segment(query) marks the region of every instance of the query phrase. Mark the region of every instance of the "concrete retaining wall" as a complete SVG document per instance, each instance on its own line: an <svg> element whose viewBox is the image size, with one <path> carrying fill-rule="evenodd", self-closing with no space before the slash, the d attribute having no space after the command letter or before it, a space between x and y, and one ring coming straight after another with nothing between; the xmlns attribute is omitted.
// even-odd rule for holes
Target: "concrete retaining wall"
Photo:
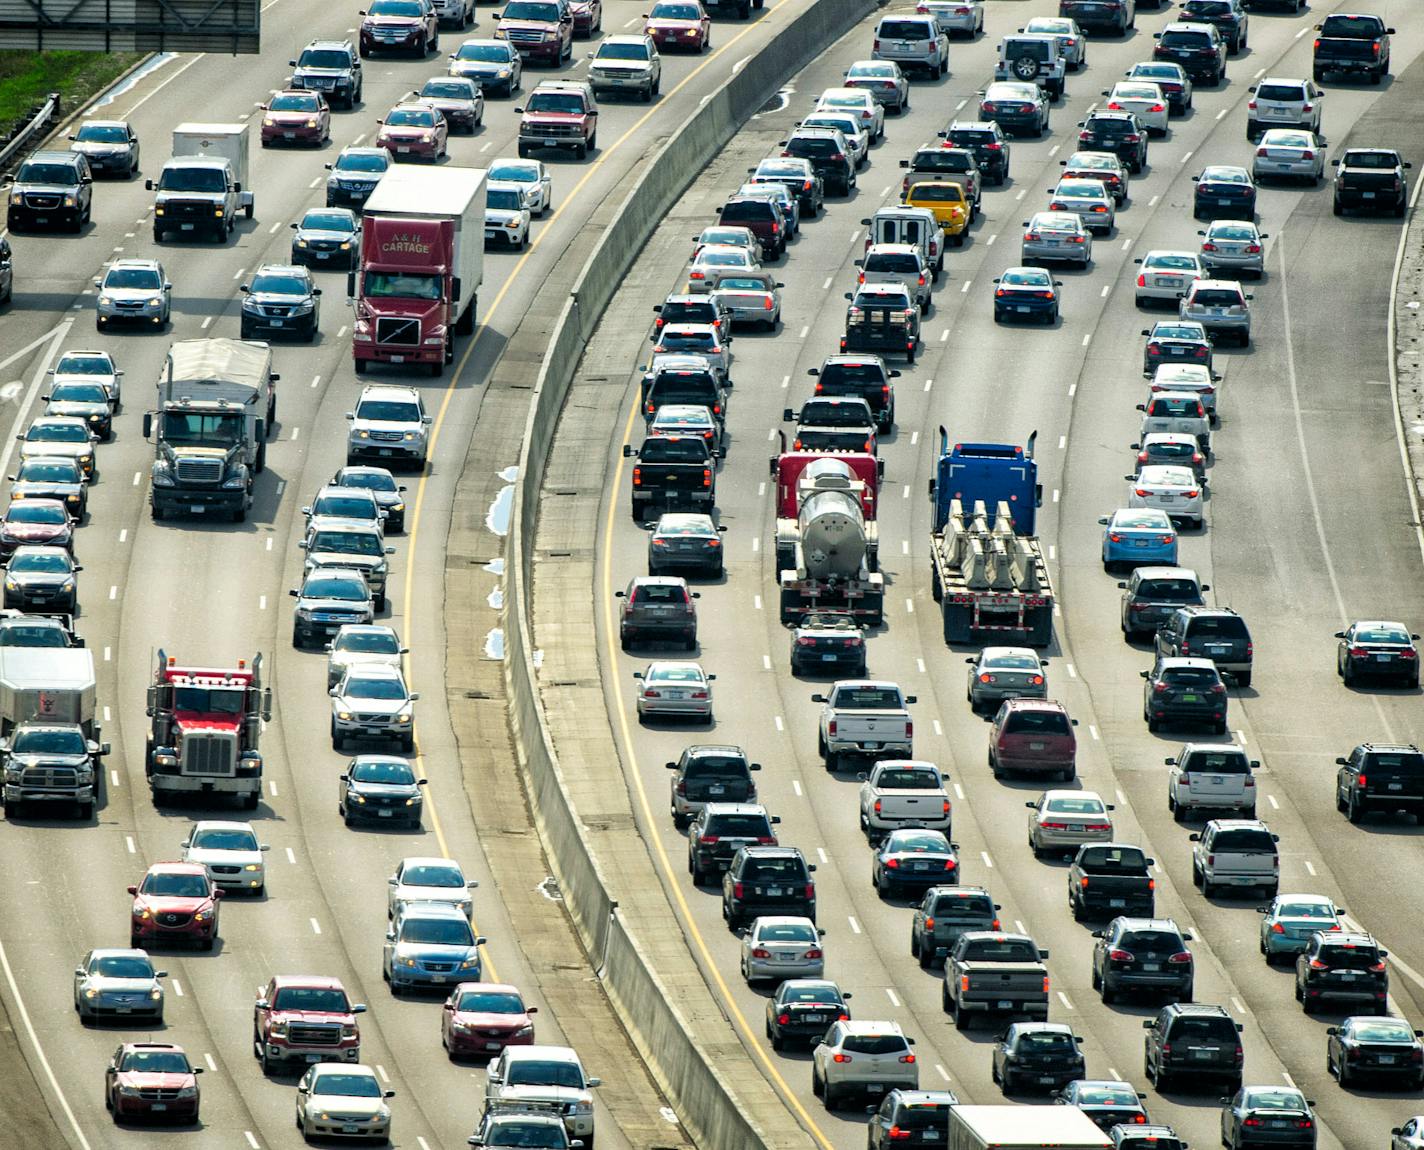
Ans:
<svg viewBox="0 0 1424 1150"><path fill-rule="evenodd" d="M583 268L551 334L525 428L511 526L506 577L505 673L514 739L535 805L535 816L567 906L607 992L644 1059L677 1110L685 1129L707 1150L788 1150L815 1145L787 1107L775 1130L758 1129L707 1052L708 1044L725 1046L726 1035L699 1034L673 1002L627 926L585 840L544 719L534 659L529 611L533 553L545 463L563 403L584 347L624 274L657 224L722 145L775 93L781 84L873 9L873 0L818 0L788 22L671 137L631 188ZM780 6L763 18L778 19Z"/></svg>

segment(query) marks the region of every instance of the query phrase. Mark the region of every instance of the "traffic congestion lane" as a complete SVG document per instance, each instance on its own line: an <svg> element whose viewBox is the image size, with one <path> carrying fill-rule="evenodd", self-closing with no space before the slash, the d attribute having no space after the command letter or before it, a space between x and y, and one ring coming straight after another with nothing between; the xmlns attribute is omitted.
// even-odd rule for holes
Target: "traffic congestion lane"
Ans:
<svg viewBox="0 0 1424 1150"><path fill-rule="evenodd" d="M807 276L804 281L799 278L794 281L789 279L788 282L791 286L803 286L809 288L818 281L816 276ZM631 557L635 562L638 553L637 549L631 542L623 546L619 547L618 550L625 554L631 553ZM734 701L734 709L739 716L745 713L746 708L742 705L743 701L740 693ZM741 403L734 403L733 408L733 419L735 424L743 413L743 409ZM758 373L754 370L753 374L754 378L769 381L775 377L764 370ZM836 313L839 306L833 303L827 308L827 312L833 317L837 318ZM723 505L724 516L729 516L731 513L726 506L727 502L725 495L720 501ZM722 688L722 699L723 697L722 709L725 710L726 706L725 698L727 691L725 683ZM787 275L796 275L800 270L799 268L793 271L792 267L788 264ZM744 376L746 373L745 361L738 369L738 373ZM882 532L885 537L889 539L893 539L893 533L886 532L882 524ZM902 379L901 384L901 392L900 401L904 402L904 382ZM648 756L651 760L655 761L662 756L656 754L652 754ZM874 667L875 645L872 641L872 665ZM938 629L934 625L931 619L931 634ZM705 603L703 605L703 613L705 619L707 612L707 607ZM813 92L815 89L815 84L807 85ZM1139 188L1136 193L1141 196L1144 190ZM793 298L789 289L787 295L787 299ZM740 610L745 610L745 604L740 604ZM790 729L791 723L786 720L786 726ZM740 400L744 392L739 394L736 398ZM1018 839L1018 832L1015 832L1013 838ZM726 478L723 479L724 491L726 484ZM1061 899L1061 895L1057 895L1054 900ZM783 343L785 342L786 336L781 337ZM755 425L757 421L754 418L751 422ZM1259 34L1256 38L1259 44L1260 38ZM776 415L771 415L770 417L773 421ZM733 545L729 536L729 546ZM1159 246L1155 242L1150 246ZM787 327L793 327L793 324L789 323ZM902 414L902 423L906 422ZM755 474L755 469L752 469L751 474ZM906 681L902 675L901 682ZM780 404L778 402L775 406L779 408ZM964 430L961 424L959 430ZM862 184L863 188L869 184ZM774 656L767 656L768 660ZM711 666L711 659L707 661ZM771 650L775 651L774 644ZM918 489L918 484L913 485ZM977 744L982 748L982 743ZM617 498L616 494L611 498ZM980 753L976 749L975 754ZM747 472L743 472L740 474L747 474ZM674 259L679 258L674 255ZM718 738L722 737L719 733ZM973 741L978 742L977 738ZM882 516L884 515L884 511L882 511ZM953 266L952 260L950 265ZM816 269L818 273L820 269ZM979 738L983 738L980 734ZM832 249L835 246L831 245ZM893 490L893 487L888 489ZM719 721L719 727L721 726Z"/></svg>
<svg viewBox="0 0 1424 1150"><path fill-rule="evenodd" d="M193 655L200 658L208 652L228 658L233 650L247 651L250 646L279 647L286 639L285 615L276 630L276 639L270 643L271 623L264 624L264 611L277 610L282 591L293 577L281 571L296 559L285 562L286 556L274 548L269 559L261 528L256 522L247 529L208 531L199 526L183 525L184 539L176 540L147 526L141 502L144 492L142 480L124 497L127 515L106 514L98 497L105 494L105 484L101 482L96 493L94 522L112 526L108 529L126 533L112 553L115 566L108 568L96 564L89 581L102 587L106 576L115 579L109 586L125 588L122 609L129 617L125 631L130 634L137 630L140 638L127 649L121 644L114 644L139 683L150 671L150 620L170 614L173 600L208 601L208 595L225 602L232 596L242 608L225 613L223 621L215 626L208 620L199 628L188 627L176 638L179 643L192 644ZM358 948L354 938L350 943L351 962L331 954L337 945L331 923L364 915L365 909L380 903L384 875L388 873L395 859L404 853L439 853L439 846L417 841L391 849L383 844L367 853L380 856L368 863L364 859L358 873L368 874L375 885L349 893L354 906L350 908L318 887L318 881L328 881L324 872L327 867L344 874L350 861L349 836L341 829L342 840L331 839L329 849L322 843L329 833L322 828L336 817L327 811L333 806L336 766L341 760L334 755L328 760L332 765L331 776L323 775L310 781L311 801L323 821L320 825L313 819L313 829L301 827L293 840L285 843L275 834L270 835L274 846L285 854L287 845L293 846L299 858L310 857L317 864L316 875L309 874L301 861L297 863L284 898L272 900L262 908L264 933L276 938L293 940L291 958L300 957L314 967L345 969L347 985L364 995L372 993L364 983L374 981L370 974L376 970L379 957L380 921L368 932L363 921L363 934L369 933ZM283 389L280 428L282 441L273 445L271 471L259 488L259 509L265 513L253 517L259 521L273 522L272 510L278 509L271 538L290 541L291 527L285 517L298 502L311 493L304 488L315 485L330 474L341 461L341 439L329 438L325 445L332 453L311 466L311 475L302 474L300 468L319 418L317 404L324 396L324 389L317 387L308 391L310 399L300 393L309 377L314 384L337 379L340 372L350 376L344 357L344 344L338 339L323 339L311 352L279 349L278 365L286 378ZM263 259L285 259L288 238L285 231L285 218L296 213L303 199L309 199L313 192L299 192L307 181L304 166L302 170L292 169L290 187L281 190L291 192L291 212L280 212L279 228L262 233L253 231L258 240L252 245L265 244L266 250L240 253L243 260L253 259L253 266ZM445 1065L444 1057L435 1045L438 1036L433 1019L439 1015L431 1006L423 1022L414 1015L408 1025L413 1050L397 1051L395 1058L381 1060L405 1068L406 1073L434 1058L438 1065ZM209 299L231 301L237 276L231 275L231 267L212 259L212 250L191 249L195 273L206 276L202 282L191 279L184 268L184 281L192 283L194 293ZM139 854L147 854L151 844L156 858L169 853L168 842L175 838L172 824L181 820L147 810L147 794L140 794L136 818L145 829L138 837ZM565 181L556 175L559 185L555 195L561 199L581 183L589 208L618 180L617 164L598 165L599 178L586 178L594 165L567 168L577 178ZM222 1034L239 1066L247 1064L250 1002L228 996L221 1001L231 1004L237 1015L228 1017ZM121 417L120 451L129 446L131 451L101 460L101 466L112 475L127 477L128 464L133 461L136 474L145 474L151 455L137 439L128 439L121 425L126 421ZM144 341L148 357L128 356L127 348L136 341L125 341L117 346L125 349L125 363L131 379L154 378L161 358L160 345L165 351L169 341ZM274 955L264 948L251 951L243 961L243 973L234 976L230 970L223 970L223 981L248 982L255 987L273 969ZM508 293L505 315L517 315L516 308L525 309L548 262L528 263L529 272ZM276 794L269 793L264 813L269 810L282 815L289 796L297 797L297 787L282 771L279 763L273 762L269 784L276 784ZM441 1106L438 1122L451 1124L437 1136L464 1136L473 1122L474 1110L467 1106ZM260 1100L272 1099L278 1110L266 1115L268 1127L285 1128L289 1094L258 1083L251 1088ZM647 119L643 110L619 109L617 105L611 105L604 139L604 152L614 151L607 128L624 130ZM486 902L480 925L498 940L493 948L496 955L514 936L513 929L502 921L498 911ZM697 88L691 87L676 95L677 72L683 70L681 61L669 65L669 87L658 110L667 105L670 114L676 115L679 107L695 99ZM471 154L465 162L477 163L481 148L498 146L502 152L512 150L515 118L511 115L503 131L503 139L493 138L456 142L471 144ZM97 651L99 638L109 635L110 618L106 618L106 612L115 612L117 608L100 608L96 602L84 627ZM451 848L468 862L478 854L473 844L473 831L467 826L460 826L458 836L453 827L450 836ZM461 446L459 435L467 431L474 414L457 410L447 423L451 451ZM442 493L438 484L432 481L429 497L430 522L439 523L448 513L448 493ZM346 384L347 395L329 399L334 411L328 412L321 425L341 429L337 434L343 434L345 425L340 415L354 394ZM560 234L561 239L577 234L580 211L575 207L567 212ZM498 342L487 337L483 342L492 351L487 359L477 358L468 377L482 378ZM711 82L717 75L709 68L700 68L701 61L689 61L684 70L688 77L700 72L702 81ZM142 546L144 550L143 563L129 566L123 556L124 545ZM390 102L412 82L399 72L400 65L394 65L389 82L397 87ZM410 630L417 636L428 626L433 642L444 641L434 617ZM444 760L448 758L449 740L429 735L426 741ZM221 535L211 548L194 548L191 540L196 534ZM368 1018L368 1032L374 1053L381 1053L380 1033ZM225 320L208 325L207 330L219 332L225 330L216 323L232 324L233 318L227 311ZM289 762L306 761L309 757L304 746L300 759L289 750L286 757ZM137 780L140 791L145 789L135 773L124 771L124 781ZM190 331L180 329L174 334L197 335L204 330L200 324ZM550 261L555 253L553 244L544 247L544 260ZM290 725L300 728L306 722L303 708L295 713L303 716ZM454 793L453 776L445 781L444 793ZM308 697L305 687L292 690L293 697ZM135 413L127 422L137 425L140 408L129 408ZM491 257L491 273L500 267L500 257ZM518 977L521 972L516 968L500 972L509 977ZM317 935L313 922L319 927L324 919L328 924L321 935ZM367 93L367 107L372 106L375 84ZM324 680L317 672L318 683L309 691L313 696ZM368 979L358 979L353 972L359 970L368 972ZM286 675L278 670L277 679L291 678L296 672ZM131 747L136 743L136 733L131 733L128 741ZM402 1088L402 1098L411 1099L411 1091ZM284 233L278 238L262 239L265 235L276 236L277 229ZM270 195L263 198L268 206L276 202ZM136 536L140 529L146 534L141 543ZM285 741L286 723L282 723L280 731ZM287 484L299 489L286 494ZM423 709L423 719L429 719L429 709ZM300 779L305 772L294 772L293 777ZM174 268L170 268L170 278L177 278ZM536 224L536 236L545 229ZM325 699L315 699L320 706L325 706ZM427 578L419 586L432 586ZM313 175L312 179L320 183L323 177ZM630 150L624 148L624 157L631 156ZM75 1074L83 1073L83 1068L75 1067ZM115 486L108 490L119 491L126 489ZM120 578L119 571L133 578ZM285 44L281 50L284 54L290 50ZM153 574L158 570L165 572L161 577ZM338 125L348 122L338 117ZM153 129L161 137L161 127ZM442 779L437 775L437 791ZM259 207L259 216L267 214ZM446 474L454 474L453 465ZM315 909L317 914L303 913ZM346 890L338 893L347 898ZM306 163L315 164L309 156ZM438 723L428 722L433 729ZM406 641L414 643L409 634ZM557 171L563 165L553 165Z"/></svg>

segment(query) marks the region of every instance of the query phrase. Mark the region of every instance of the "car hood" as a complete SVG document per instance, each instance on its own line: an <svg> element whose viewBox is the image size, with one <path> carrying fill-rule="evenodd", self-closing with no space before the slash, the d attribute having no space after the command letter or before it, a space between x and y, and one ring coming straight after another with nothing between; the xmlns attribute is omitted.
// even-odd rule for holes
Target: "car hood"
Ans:
<svg viewBox="0 0 1424 1150"><path fill-rule="evenodd" d="M507 73L512 71L513 64L507 61L503 62L472 60L459 60L451 62L451 75L472 78L498 77L501 72Z"/></svg>
<svg viewBox="0 0 1424 1150"><path fill-rule="evenodd" d="M341 1023L349 1025L355 1022L355 1016L348 1012L335 1012L289 1009L278 1009L274 1008L269 1013L271 1019L276 1020L297 1021L313 1023Z"/></svg>
<svg viewBox="0 0 1424 1150"><path fill-rule="evenodd" d="M372 570L385 564L385 556L354 555L340 552L312 551L306 556L305 565L307 570L322 566L339 567L348 567L368 571Z"/></svg>
<svg viewBox="0 0 1424 1150"><path fill-rule="evenodd" d="M476 100L468 98L426 96L420 98L423 102L443 112L447 111L473 113L478 105Z"/></svg>
<svg viewBox="0 0 1424 1150"><path fill-rule="evenodd" d="M68 525L61 526L52 524L20 523L16 522L0 526L0 535L20 541L45 541L69 535L70 529Z"/></svg>
<svg viewBox="0 0 1424 1150"><path fill-rule="evenodd" d="M43 182L21 181L15 181L14 190L32 193L48 193L60 195L71 194L77 194L78 188L74 185Z"/></svg>
<svg viewBox="0 0 1424 1150"><path fill-rule="evenodd" d="M12 496L40 497L52 495L56 498L61 498L79 491L85 486L82 480L72 482L31 480L33 481L17 481L11 488Z"/></svg>
<svg viewBox="0 0 1424 1150"><path fill-rule="evenodd" d="M293 79L317 78L322 79L336 78L335 79L349 78L352 73L351 68L335 68L311 66L296 68L293 73Z"/></svg>
<svg viewBox="0 0 1424 1150"><path fill-rule="evenodd" d="M297 607L308 610L342 611L360 614L364 613L369 614L371 609L370 600L362 601L301 596L297 600Z"/></svg>
<svg viewBox="0 0 1424 1150"><path fill-rule="evenodd" d="M590 1092L586 1090L548 1085L500 1085L497 1090L498 1100L513 1102L523 1101L544 1102L553 1102L565 1104L591 1100Z"/></svg>
<svg viewBox="0 0 1424 1150"><path fill-rule="evenodd" d="M425 425L417 423L363 419L358 416L352 423L352 428L377 432L415 432L424 433ZM410 314L414 312L416 305L412 302L410 313L401 308L403 314ZM426 311L419 312L423 319L430 313Z"/></svg>
<svg viewBox="0 0 1424 1150"><path fill-rule="evenodd" d="M263 863L263 854L259 851L245 850L189 848L185 853L185 860L207 866L217 865L236 866L243 866Z"/></svg>
<svg viewBox="0 0 1424 1150"><path fill-rule="evenodd" d="M206 897L180 897L176 896L139 894L135 899L136 904L145 906L156 913L177 912L190 914L213 904L213 899Z"/></svg>
<svg viewBox="0 0 1424 1150"><path fill-rule="evenodd" d="M356 238L355 233L350 233L320 229L297 229L296 238L300 240L313 241L347 242L354 243Z"/></svg>
<svg viewBox="0 0 1424 1150"><path fill-rule="evenodd" d="M408 701L381 699L373 699L350 696L334 696L332 704L342 710L357 711L368 714L394 715L409 707Z"/></svg>
<svg viewBox="0 0 1424 1150"><path fill-rule="evenodd" d="M110 409L107 401L55 400L48 402L47 409L48 414L80 417L85 418L92 414L103 415L109 414Z"/></svg>
<svg viewBox="0 0 1424 1150"><path fill-rule="evenodd" d="M532 1023L530 1017L526 1014L493 1013L462 1011L454 1011L453 1020L463 1025L482 1028L517 1030Z"/></svg>
<svg viewBox="0 0 1424 1150"><path fill-rule="evenodd" d="M195 1086L195 1077L189 1073L161 1073L132 1071L120 1073L116 1077L119 1085L135 1088L161 1089L170 1091Z"/></svg>
<svg viewBox="0 0 1424 1150"><path fill-rule="evenodd" d="M329 175L328 180L338 180L351 183L374 184L380 180L385 173L361 170L333 169Z"/></svg>
<svg viewBox="0 0 1424 1150"><path fill-rule="evenodd" d="M356 781L349 784L349 788L352 792L369 797L419 797L419 791L417 787L411 784L390 784Z"/></svg>
<svg viewBox="0 0 1424 1150"><path fill-rule="evenodd" d="M259 305L268 305L296 307L312 303L314 297L281 293L253 292L246 296L246 301Z"/></svg>
<svg viewBox="0 0 1424 1150"><path fill-rule="evenodd" d="M35 571L29 571L11 572L7 571L6 578L22 585L31 587L60 586L74 579L74 575L70 573L58 573ZM50 762L54 756L44 755L45 760Z"/></svg>
<svg viewBox="0 0 1424 1150"><path fill-rule="evenodd" d="M472 896L468 888L456 888L402 885L394 887L392 896L395 901L455 904L468 902Z"/></svg>
<svg viewBox="0 0 1424 1150"><path fill-rule="evenodd" d="M301 124L320 115L318 110L267 110L264 114L264 118L282 124Z"/></svg>
<svg viewBox="0 0 1424 1150"><path fill-rule="evenodd" d="M19 766L35 765L40 764L61 766L86 767L91 763L88 755L73 755L67 754L34 752L22 754L11 754L8 758L9 763Z"/></svg>
<svg viewBox="0 0 1424 1150"><path fill-rule="evenodd" d="M394 654L377 654L361 652L334 652L328 657L334 669L340 669L344 671L347 667L380 665L399 667L401 663L401 656Z"/></svg>
<svg viewBox="0 0 1424 1150"><path fill-rule="evenodd" d="M395 947L395 952L399 957L411 958L421 961L462 962L479 954L477 948L472 946L398 942Z"/></svg>
<svg viewBox="0 0 1424 1150"><path fill-rule="evenodd" d="M381 1098L360 1097L332 1094L309 1094L304 1108L308 1114L318 1111L364 1118L376 1117L382 1110L385 1104Z"/></svg>
<svg viewBox="0 0 1424 1150"><path fill-rule="evenodd" d="M649 18L646 22L646 27L650 30L699 30L701 26L701 21L666 17Z"/></svg>
<svg viewBox="0 0 1424 1150"><path fill-rule="evenodd" d="M511 29L530 30L540 31L557 30L560 26L557 21L548 21L524 19L502 19L499 23L499 31L505 32Z"/></svg>
<svg viewBox="0 0 1424 1150"><path fill-rule="evenodd" d="M390 139L403 140L423 140L427 134L433 134L438 130L438 126L396 125L383 125L377 137L378 141Z"/></svg>
<svg viewBox="0 0 1424 1150"><path fill-rule="evenodd" d="M573 113L558 111L534 110L530 109L523 114L525 121L552 123L579 123L587 118L586 113L580 112Z"/></svg>
<svg viewBox="0 0 1424 1150"><path fill-rule="evenodd" d="M425 21L420 17L410 17L390 15L368 16L363 18L362 28L366 30L392 29L405 30L421 27Z"/></svg>
<svg viewBox="0 0 1424 1150"><path fill-rule="evenodd" d="M160 986L154 978L124 978L99 975L90 975L83 980L83 986L103 994L134 993L147 994Z"/></svg>
<svg viewBox="0 0 1424 1150"><path fill-rule="evenodd" d="M105 286L100 289L100 294L116 300L127 301L144 301L161 299L163 293L160 289L154 288L147 289L129 288L119 288Z"/></svg>
<svg viewBox="0 0 1424 1150"><path fill-rule="evenodd" d="M497 224L501 225L511 222L521 223L527 213L527 209L516 210L486 207L485 218L486 224Z"/></svg>
<svg viewBox="0 0 1424 1150"><path fill-rule="evenodd" d="M590 70L595 71L610 68L622 71L651 71L651 62L647 60L635 59L617 59L611 58L596 58L590 64Z"/></svg>
<svg viewBox="0 0 1424 1150"><path fill-rule="evenodd" d="M78 141L72 143L69 150L86 155L105 156L128 153L131 149L131 145L110 143L95 141Z"/></svg>

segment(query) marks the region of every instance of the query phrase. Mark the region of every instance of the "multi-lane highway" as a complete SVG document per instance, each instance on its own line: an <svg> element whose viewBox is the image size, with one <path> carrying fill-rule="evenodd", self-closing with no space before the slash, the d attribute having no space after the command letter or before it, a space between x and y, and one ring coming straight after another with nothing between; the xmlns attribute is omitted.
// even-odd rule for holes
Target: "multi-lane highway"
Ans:
<svg viewBox="0 0 1424 1150"><path fill-rule="evenodd" d="M441 54L422 61L376 57L366 62L364 105L334 114L331 143L311 150L252 150L256 213L225 246L151 243L150 201L141 181L97 184L92 223L79 236L15 234L15 300L4 318L5 442L35 414L49 366L64 347L106 347L127 374L115 441L99 447L99 476L76 547L84 569L78 625L97 661L105 738L113 743L103 800L92 823L21 816L0 834L3 967L17 1028L67 1137L82 1148L145 1144L149 1135L117 1129L103 1111L103 1065L119 1042L151 1034L82 1029L72 1013L72 967L89 947L123 945L130 902L124 891L152 862L175 857L192 819L209 812L153 808L143 779L144 693L158 646L184 661L222 665L263 651L275 691L275 716L265 731L266 795L251 819L271 849L266 897L223 903L220 944L212 955L163 954L157 964L170 971L166 1025L150 1037L180 1043L204 1069L202 1125L181 1135L186 1145L220 1147L294 1145L292 1077L264 1078L252 1054L252 1001L273 972L338 975L356 1000L371 1004L363 1022L364 1058L395 1091L394 1142L424 1150L462 1144L475 1125L484 1081L478 1069L449 1063L440 1047L438 999L394 999L379 978L386 876L402 856L449 854L478 879L474 917L487 945L484 978L517 982L545 1009L538 1019L540 1041L619 1047L619 1028L594 1006L566 1031L548 1007L521 942L549 924L506 914L461 784L461 757L482 749L457 745L443 689L448 644L464 659L479 639L445 632L444 547L458 480L487 381L505 344L595 210L642 159L647 136L667 133L765 37L777 4L749 23L719 26L714 53L665 60L661 97L651 105L604 103L598 151L582 164L552 159L556 211L533 225L533 246L520 255L487 255L476 337L457 342L457 369L444 380L371 373L421 386L437 437L427 474L405 478L413 502L405 536L396 537L388 620L408 644L411 685L424 693L417 714L420 768L430 781L424 833L386 834L346 830L336 813L336 779L345 760L329 745L323 656L291 649L287 589L299 583L302 503L344 462L345 419L360 386L352 365L343 279L325 275L321 334L312 346L278 345L279 420L245 525L150 521L146 494L152 453L139 428L167 348L173 339L238 334L239 287L261 264L287 261L293 219L323 201L324 169L343 146L371 142L383 112L443 66L462 36L445 30ZM144 176L157 174L173 127L185 120L253 123L258 105L286 82L287 63L311 37L355 37L357 4L311 6L275 0L264 9L264 51L259 57L183 56L160 65L99 109L100 116L130 119L144 144ZM173 324L166 332L95 334L91 280L116 256L160 257L173 286ZM638 1128L660 1127L663 1142L678 1140L651 1082L627 1046L588 1071L604 1078L603 1100ZM480 132L451 140L449 163L474 167L515 151L518 100L491 100ZM633 0L612 0L603 11L604 32L630 30L642 23ZM599 1145L625 1146L609 1110L600 1103ZM575 978L580 956L566 952L556 978ZM562 73L582 76L584 44ZM491 35L493 23L482 8L474 35ZM525 91L551 70L526 70Z"/></svg>
<svg viewBox="0 0 1424 1150"><path fill-rule="evenodd" d="M1025 842L1023 803L1042 788L1026 781L994 782L984 760L987 725L964 702L964 650L945 647L928 577L926 488L941 422L955 439L1020 442L1037 428L1045 501L1039 524L1062 604L1048 670L1052 691L1078 720L1080 784L1115 802L1118 837L1145 845L1158 862L1158 910L1196 933L1196 1001L1223 1004L1243 1024L1247 1082L1298 1082L1318 1103L1323 1145L1378 1146L1418 1100L1369 1090L1344 1091L1324 1074L1325 1021L1303 1016L1286 971L1266 967L1257 952L1255 897L1205 900L1191 885L1189 832L1167 814L1164 758L1195 731L1146 732L1138 673L1150 664L1149 647L1122 641L1116 580L1101 569L1099 516L1125 504L1142 395L1140 330L1156 316L1133 306L1133 259L1154 248L1197 248L1190 179L1204 163L1248 164L1246 88L1262 76L1310 76L1311 26L1343 4L1318 2L1306 13L1252 13L1249 49L1230 61L1226 85L1196 90L1195 109L1151 145L1149 164L1087 271L1063 270L1063 319L1051 328L994 326L990 280L1019 260L1020 223L1046 202L1085 112L1150 46L1172 10L1140 8L1134 35L1093 39L1044 140L1015 139L1011 180L984 193L984 211L962 250L950 249L917 362L897 381L897 431L880 439L886 469L879 513L887 624L869 640L870 672L917 693L915 754L939 763L953 780L963 882L990 886L1007 925L1023 926L1052 954L1052 1014L1084 1035L1090 1077L1121 1077L1144 1089L1141 1023L1156 1007L1142 1001L1103 1007L1089 985L1090 934L1066 912L1064 866L1033 860ZM743 987L714 888L694 890L683 867L685 843L666 813L666 762L691 742L739 743L767 767L757 781L781 838L818 862L818 921L826 930L827 975L854 992L857 1017L898 1019L917 1040L922 1082L979 1103L998 1099L988 1071L992 1028L958 1035L939 1007L939 975L921 971L908 952L909 902L881 900L870 887L870 853L857 830L854 776L826 773L815 751L816 683L789 678L768 545L774 514L765 471L783 411L810 394L805 372L835 349L864 236L859 220L899 198L900 160L957 117L972 118L1000 36L1056 4L987 4L987 35L952 45L949 78L915 82L912 112L892 119L850 199L834 199L774 266L785 287L782 331L736 338L729 455L718 476L719 521L726 526L727 576L699 584L700 663L717 677L713 729L637 724L631 673L662 652L620 652L612 593L645 569L646 534L627 517L628 468L618 450L643 434L632 405L650 306L681 285L689 238L853 60L868 58L873 21L863 24L787 86L785 103L752 120L707 170L649 244L590 347L582 376L597 385L610 367L629 372L629 402L613 417L594 591L607 705L640 820L700 961L756 1056L824 1146L859 1146L863 1117L825 1114L811 1095L808 1056L771 1053L761 1033L765 993ZM1413 930L1423 886L1412 820L1349 825L1333 808L1334 759L1362 740L1420 740L1418 692L1345 689L1334 673L1334 632L1355 617L1424 621L1420 541L1407 493L1387 380L1386 312L1400 224L1391 218L1333 218L1328 185L1263 187L1258 216L1269 238L1266 276L1254 286L1252 347L1217 350L1221 411L1205 530L1183 534L1182 556L1251 627L1257 668L1250 688L1230 690L1231 735L1262 761L1260 815L1280 837L1281 889L1330 894L1391 950L1393 1007L1417 1023L1424 1017L1424 949ZM1409 4L1388 1L1374 6L1394 26L1394 77L1380 88L1330 83L1324 122L1332 157L1346 144L1392 146L1418 157L1421 28ZM1149 1111L1198 1146L1217 1141L1216 1094L1149 1093ZM540 604L540 624L582 605Z"/></svg>

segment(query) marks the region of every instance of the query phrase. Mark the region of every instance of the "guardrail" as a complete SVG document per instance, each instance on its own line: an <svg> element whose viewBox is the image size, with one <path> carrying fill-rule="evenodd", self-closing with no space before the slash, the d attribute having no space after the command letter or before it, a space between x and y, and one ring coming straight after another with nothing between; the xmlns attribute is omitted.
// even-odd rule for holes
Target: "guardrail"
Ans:
<svg viewBox="0 0 1424 1150"><path fill-rule="evenodd" d="M7 136L0 136L0 172L5 171L16 156L36 138L42 138L52 121L57 120L61 113L61 96L59 92L50 92L42 104L30 109L28 121L17 121L21 125Z"/></svg>

